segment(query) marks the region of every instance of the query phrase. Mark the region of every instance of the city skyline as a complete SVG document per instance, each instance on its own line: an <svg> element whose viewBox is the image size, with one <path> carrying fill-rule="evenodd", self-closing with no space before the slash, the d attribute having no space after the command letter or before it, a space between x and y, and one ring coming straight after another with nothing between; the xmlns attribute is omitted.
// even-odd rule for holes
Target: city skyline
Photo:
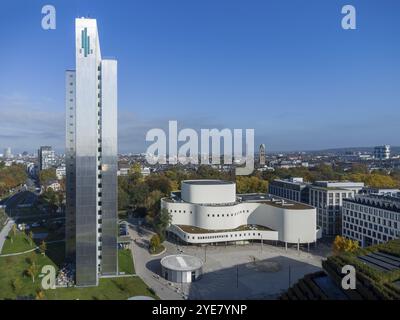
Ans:
<svg viewBox="0 0 400 320"><path fill-rule="evenodd" d="M344 147L362 147L386 144L398 145L396 137L399 93L395 85L400 69L399 55L400 51L396 31L400 26L397 14L400 4L389 0L382 2L370 2L352 1L358 12L358 26L356 30L344 30L340 28L342 0L323 3L312 1L302 4L295 4L289 1L274 3L255 1L251 4L222 2L213 5L210 1L188 4L173 2L168 5L160 3L154 8L148 4L123 2L114 7L101 0L95 3L83 1L68 3L53 1L57 12L57 30L46 31L40 28L40 11L42 3L35 1L24 4L28 9L14 17L1 15L0 30L5 30L5 25L14 29L13 35L1 31L0 38L8 44L0 54L4 61L10 61L3 67L0 79L0 124L4 129L0 137L0 147L10 146L17 152L32 151L41 145L51 145L58 152L64 148L64 123L62 79L57 71L66 66L73 66L71 22L77 16L94 16L102 21L107 52L114 52L119 58L122 83L120 87L119 146L120 153L140 153L146 150L145 134L151 128L166 128L169 120L177 120L181 128L255 128L255 145L266 144L268 151L302 151ZM18 7L20 1L4 3L3 15ZM22 59L22 45L29 48L31 61ZM384 10L386 15L377 15L378 10ZM29 39L26 35L26 28L30 28ZM34 81L39 73L41 81ZM32 64L33 59L42 63Z"/></svg>

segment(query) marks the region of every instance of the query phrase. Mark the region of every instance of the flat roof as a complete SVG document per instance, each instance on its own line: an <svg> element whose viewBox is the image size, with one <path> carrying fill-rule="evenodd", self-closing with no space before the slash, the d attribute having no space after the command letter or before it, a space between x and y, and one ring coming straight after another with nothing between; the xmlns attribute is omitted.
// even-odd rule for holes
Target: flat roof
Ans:
<svg viewBox="0 0 400 320"><path fill-rule="evenodd" d="M256 225L243 225L238 227L234 229L229 229L217 230L205 229L194 226L182 225L175 225L178 227L184 231L184 232L192 234L213 233L237 232L244 231L277 231L270 228L264 226Z"/></svg>
<svg viewBox="0 0 400 320"><path fill-rule="evenodd" d="M197 205L213 207L230 206L237 205L241 203L252 202L263 203L261 204L269 205L280 208L295 210L314 209L314 207L310 205L303 203L285 199L277 196L265 193L266 194L260 193L254 193L250 194L237 194L237 201L233 203L215 204L197 204ZM175 200L170 197L166 197L161 200L171 203L186 203L180 199L182 198L175 199Z"/></svg>
<svg viewBox="0 0 400 320"><path fill-rule="evenodd" d="M185 180L181 182L184 183L194 185L220 185L235 184L235 183L231 181L211 179L205 179L201 180Z"/></svg>
<svg viewBox="0 0 400 320"><path fill-rule="evenodd" d="M203 262L200 258L193 256L181 254L177 255L170 255L163 258L160 260L161 265L168 269L178 271L193 271L198 269L202 267L203 266Z"/></svg>

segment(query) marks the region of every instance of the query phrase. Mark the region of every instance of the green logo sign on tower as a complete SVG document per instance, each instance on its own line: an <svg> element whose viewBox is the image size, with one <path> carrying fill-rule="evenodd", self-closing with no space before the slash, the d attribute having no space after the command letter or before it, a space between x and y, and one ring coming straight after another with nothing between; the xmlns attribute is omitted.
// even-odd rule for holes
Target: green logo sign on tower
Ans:
<svg viewBox="0 0 400 320"><path fill-rule="evenodd" d="M90 54L93 53L93 50L90 49L90 38L87 34L87 28L83 28L85 29L81 31L81 47L84 51L84 56L87 57L89 53Z"/></svg>

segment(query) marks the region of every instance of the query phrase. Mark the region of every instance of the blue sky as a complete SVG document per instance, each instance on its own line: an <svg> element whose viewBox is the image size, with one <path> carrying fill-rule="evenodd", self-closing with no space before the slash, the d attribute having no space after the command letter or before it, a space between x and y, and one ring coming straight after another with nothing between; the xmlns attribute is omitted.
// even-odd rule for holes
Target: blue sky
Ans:
<svg viewBox="0 0 400 320"><path fill-rule="evenodd" d="M0 128L0 150L9 145L16 151L33 151L40 145L52 145L60 152L64 147L64 70L74 67L74 17L89 16L98 19L101 49L104 57L117 57L119 65L119 152L140 152L146 150L145 135L148 129L158 127L166 128L169 120L178 120L179 128L255 128L256 144L265 143L268 151L307 150L338 147L369 146L386 143L399 146L400 91L400 2L396 0L337 1L333 0L282 0L278 1L258 0L68 0L60 1L14 0L0 3ZM41 7L46 4L55 5L57 12L57 30L46 31L41 28ZM357 30L342 30L341 25L341 7L350 3L357 8Z"/></svg>

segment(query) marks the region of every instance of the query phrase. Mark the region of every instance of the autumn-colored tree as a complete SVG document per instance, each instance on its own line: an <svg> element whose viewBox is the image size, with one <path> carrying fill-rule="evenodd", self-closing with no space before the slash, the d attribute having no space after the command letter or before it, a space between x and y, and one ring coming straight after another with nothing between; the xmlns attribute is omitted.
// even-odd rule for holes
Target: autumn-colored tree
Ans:
<svg viewBox="0 0 400 320"><path fill-rule="evenodd" d="M11 281L11 286L13 290L17 295L19 294L21 289L22 289L22 283L20 279L18 278L15 279Z"/></svg>
<svg viewBox="0 0 400 320"><path fill-rule="evenodd" d="M34 284L35 281L35 278L36 274L38 271L38 265L37 267L36 263L32 263L26 270L27 275L31 277Z"/></svg>
<svg viewBox="0 0 400 320"><path fill-rule="evenodd" d="M30 231L28 235L29 242L32 247L33 244L33 236L34 236L32 231Z"/></svg>
<svg viewBox="0 0 400 320"><path fill-rule="evenodd" d="M161 242L160 238L158 234L156 234L152 236L150 240L150 252L154 253L161 244Z"/></svg>
<svg viewBox="0 0 400 320"><path fill-rule="evenodd" d="M358 241L353 240L337 235L333 243L333 252L336 256L337 255L344 252L352 252L356 251L359 247L359 245Z"/></svg>
<svg viewBox="0 0 400 320"><path fill-rule="evenodd" d="M236 183L237 193L241 194L248 193L266 193L268 188L268 181L262 179L258 177L254 176L246 177L248 176L237 176L236 179Z"/></svg>
<svg viewBox="0 0 400 320"><path fill-rule="evenodd" d="M56 170L55 168L48 168L50 169L41 170L39 174L39 180L41 185L45 185L52 180L56 180L57 179Z"/></svg>
<svg viewBox="0 0 400 320"><path fill-rule="evenodd" d="M47 248L47 247L46 243L43 239L39 247L40 253L43 255L45 255Z"/></svg>
<svg viewBox="0 0 400 320"><path fill-rule="evenodd" d="M45 297L44 291L42 290L38 290L36 293L36 300L43 300Z"/></svg>

